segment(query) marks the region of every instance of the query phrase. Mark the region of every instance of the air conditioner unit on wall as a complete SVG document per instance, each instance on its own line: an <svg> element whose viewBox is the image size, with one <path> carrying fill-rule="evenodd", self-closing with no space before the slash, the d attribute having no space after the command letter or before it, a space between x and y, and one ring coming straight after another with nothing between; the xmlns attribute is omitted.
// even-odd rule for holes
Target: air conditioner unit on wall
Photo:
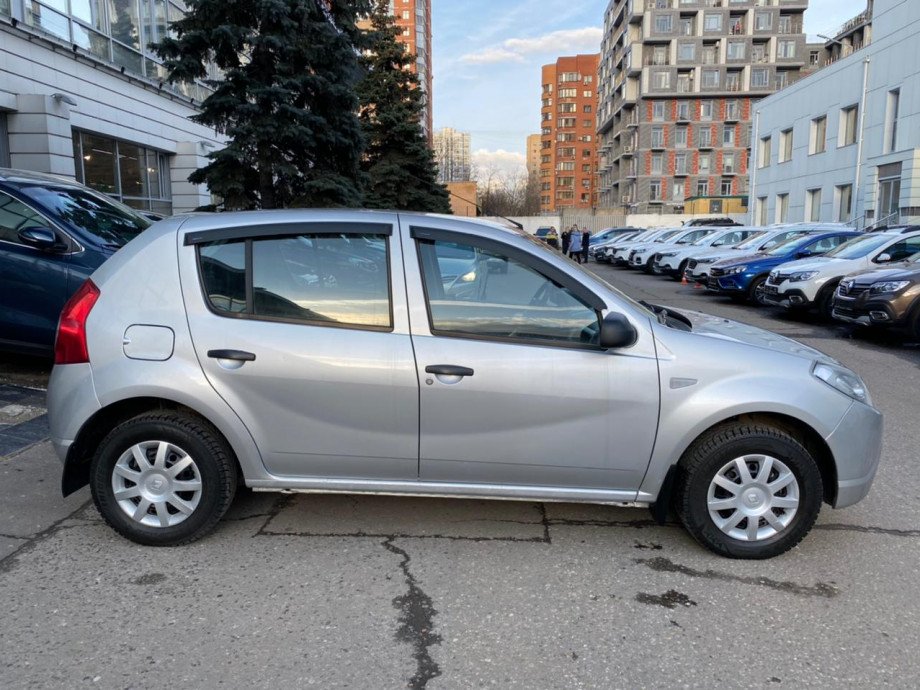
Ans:
<svg viewBox="0 0 920 690"><path fill-rule="evenodd" d="M631 202L631 196L629 195L623 195L621 199L621 203L626 204L630 204Z"/></svg>

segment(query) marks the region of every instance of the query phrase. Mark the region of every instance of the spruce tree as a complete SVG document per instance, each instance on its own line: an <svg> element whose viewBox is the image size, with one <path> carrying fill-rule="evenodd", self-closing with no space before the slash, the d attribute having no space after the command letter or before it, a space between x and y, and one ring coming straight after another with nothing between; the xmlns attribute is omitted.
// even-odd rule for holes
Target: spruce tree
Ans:
<svg viewBox="0 0 920 690"><path fill-rule="evenodd" d="M365 74L357 89L361 105L360 118L367 148L363 160L365 205L370 208L378 208L451 213L447 189L437 182L437 171L432 152L421 126L424 95L417 76L408 69L415 59L397 40L398 30L390 13L388 0L376 0L366 44L368 49L362 59Z"/></svg>
<svg viewBox="0 0 920 690"><path fill-rule="evenodd" d="M288 206L356 206L361 204L360 163L363 146L355 86L360 77L358 49L363 36L356 26L357 18L370 11L370 0L187 0L188 15L171 26L176 36L166 38L154 47L165 63L170 83L204 79L214 90L192 119L229 137L226 147L209 154L210 162L188 177L193 184L206 183L212 192L223 197L227 208L278 208ZM207 80L207 64L212 61L222 73L222 79Z"/></svg>

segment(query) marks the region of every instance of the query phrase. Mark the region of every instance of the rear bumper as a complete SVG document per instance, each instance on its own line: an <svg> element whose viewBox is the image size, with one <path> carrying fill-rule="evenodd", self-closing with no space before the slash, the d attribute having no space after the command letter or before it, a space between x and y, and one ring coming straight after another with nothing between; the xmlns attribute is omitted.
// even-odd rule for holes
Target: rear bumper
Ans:
<svg viewBox="0 0 920 690"><path fill-rule="evenodd" d="M47 397L49 423L51 440L56 453L62 462L66 460L68 451L83 425L101 408L95 389L91 364L80 364L58 365L53 368L49 382Z"/></svg>
<svg viewBox="0 0 920 690"><path fill-rule="evenodd" d="M881 455L883 424L883 418L880 412L865 404L854 402L848 410L838 426L826 440L835 460L837 471L836 495L833 502L833 508L844 508L859 502L868 494L877 471Z"/></svg>

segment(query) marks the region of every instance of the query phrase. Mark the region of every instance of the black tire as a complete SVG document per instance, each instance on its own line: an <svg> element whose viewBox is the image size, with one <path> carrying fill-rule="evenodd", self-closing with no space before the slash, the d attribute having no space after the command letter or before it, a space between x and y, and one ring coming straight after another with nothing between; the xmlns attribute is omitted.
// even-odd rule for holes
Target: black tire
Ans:
<svg viewBox="0 0 920 690"><path fill-rule="evenodd" d="M766 559L782 554L797 545L815 524L823 499L823 487L821 475L815 460L800 442L786 431L767 424L734 422L716 427L694 442L681 459L674 497L675 510L690 534L705 547L722 556L744 559ZM768 455L784 464L794 475L798 485L799 501L797 511L785 528L769 537L753 542L736 538L721 530L710 515L707 501L710 484L719 472L736 458L757 454ZM747 525L748 518L744 518L741 524ZM736 514L729 509L727 517Z"/></svg>
<svg viewBox="0 0 920 690"><path fill-rule="evenodd" d="M677 282L682 282L687 269L688 264L688 260L685 260L680 263L676 273L672 276Z"/></svg>
<svg viewBox="0 0 920 690"><path fill-rule="evenodd" d="M761 307L768 306L768 305L762 296L762 288L766 281L768 276L757 276L752 280L746 295L747 301L756 306Z"/></svg>
<svg viewBox="0 0 920 690"><path fill-rule="evenodd" d="M644 273L651 275L653 272L654 257L650 257L647 261L642 269Z"/></svg>
<svg viewBox="0 0 920 690"><path fill-rule="evenodd" d="M837 282L825 286L816 298L816 304L819 315L827 321L833 321L833 313L834 297L838 284Z"/></svg>
<svg viewBox="0 0 920 690"><path fill-rule="evenodd" d="M237 467L233 453L225 439L211 424L194 415L171 411L157 411L142 414L118 424L100 443L92 460L90 474L91 491L96 506L103 518L113 529L126 538L140 544L152 546L176 546L186 544L201 538L215 527L232 503L237 485ZM115 496L113 485L113 474L120 457L137 444L163 441L174 445L185 451L194 461L201 487L197 505L183 521L171 526L148 526L134 520L123 510Z"/></svg>

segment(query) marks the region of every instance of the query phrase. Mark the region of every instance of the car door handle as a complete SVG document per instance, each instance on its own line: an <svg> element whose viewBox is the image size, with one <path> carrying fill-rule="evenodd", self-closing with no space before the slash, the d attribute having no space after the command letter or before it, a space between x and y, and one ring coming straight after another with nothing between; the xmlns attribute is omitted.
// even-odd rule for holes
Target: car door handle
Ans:
<svg viewBox="0 0 920 690"><path fill-rule="evenodd" d="M474 370L471 368L453 365L430 365L425 368L426 373L445 376L470 377L474 375Z"/></svg>
<svg viewBox="0 0 920 690"><path fill-rule="evenodd" d="M255 361L257 356L253 353L239 350L225 349L221 349L217 350L210 350L207 354L209 358L244 362Z"/></svg>

